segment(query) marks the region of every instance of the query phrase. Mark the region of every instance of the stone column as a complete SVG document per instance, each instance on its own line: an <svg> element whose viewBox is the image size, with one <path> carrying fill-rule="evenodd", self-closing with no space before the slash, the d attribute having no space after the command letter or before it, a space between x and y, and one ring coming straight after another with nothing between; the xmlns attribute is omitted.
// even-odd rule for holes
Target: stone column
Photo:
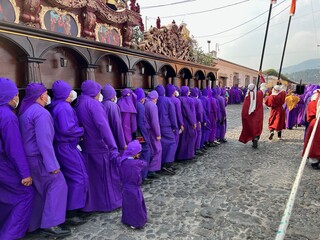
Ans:
<svg viewBox="0 0 320 240"><path fill-rule="evenodd" d="M95 70L98 66L97 65L89 64L88 65L88 66L83 69L84 80L91 80L95 81Z"/></svg>
<svg viewBox="0 0 320 240"><path fill-rule="evenodd" d="M202 89L205 89L207 87L206 84L206 79L202 79L204 80L201 80L201 83L202 87L201 85Z"/></svg>
<svg viewBox="0 0 320 240"><path fill-rule="evenodd" d="M151 88L154 89L155 89L158 84L158 77L160 77L156 74L152 76L151 81Z"/></svg>
<svg viewBox="0 0 320 240"><path fill-rule="evenodd" d="M37 58L31 57L27 57L23 59L20 60L26 63L26 74L25 72L26 78L26 84L31 83L42 83L40 68L40 64L44 62L46 60L44 59Z"/></svg>
<svg viewBox="0 0 320 240"><path fill-rule="evenodd" d="M177 81L177 77L173 77L172 80L172 84L176 86Z"/></svg>
<svg viewBox="0 0 320 240"><path fill-rule="evenodd" d="M134 70L135 69L128 69L128 73L127 71L124 78L123 87L126 88L133 88L133 81L132 77Z"/></svg>

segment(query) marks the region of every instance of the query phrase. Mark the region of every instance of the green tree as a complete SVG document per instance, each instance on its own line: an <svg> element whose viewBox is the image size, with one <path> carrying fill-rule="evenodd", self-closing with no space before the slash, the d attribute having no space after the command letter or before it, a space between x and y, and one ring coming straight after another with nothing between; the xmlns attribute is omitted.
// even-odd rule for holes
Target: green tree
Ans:
<svg viewBox="0 0 320 240"><path fill-rule="evenodd" d="M278 72L274 69L268 69L264 71L263 72L263 73L269 75L269 76L273 76L278 77L279 73L280 72ZM281 74L280 76L282 80L286 80L287 81L289 80L285 75Z"/></svg>

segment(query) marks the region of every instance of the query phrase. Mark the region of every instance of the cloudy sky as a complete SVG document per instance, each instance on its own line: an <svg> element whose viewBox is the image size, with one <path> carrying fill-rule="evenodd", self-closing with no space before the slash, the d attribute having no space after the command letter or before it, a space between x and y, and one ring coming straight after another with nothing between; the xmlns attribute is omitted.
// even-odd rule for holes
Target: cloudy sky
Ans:
<svg viewBox="0 0 320 240"><path fill-rule="evenodd" d="M137 0L140 6L143 19L148 28L156 25L156 19L159 15L161 19L161 25L166 25L175 20L177 24L186 23L191 35L195 37L199 44L206 53L209 48L207 41L211 40L210 50L215 50L217 43L219 47L218 57L255 69L259 68L270 2L269 0L151 0ZM294 65L309 59L320 58L320 0L297 0L296 13L292 18L291 23L283 67ZM272 9L272 13L269 31L263 64L263 70L271 68L278 70L280 66L281 59L288 23L291 0L278 0Z"/></svg>

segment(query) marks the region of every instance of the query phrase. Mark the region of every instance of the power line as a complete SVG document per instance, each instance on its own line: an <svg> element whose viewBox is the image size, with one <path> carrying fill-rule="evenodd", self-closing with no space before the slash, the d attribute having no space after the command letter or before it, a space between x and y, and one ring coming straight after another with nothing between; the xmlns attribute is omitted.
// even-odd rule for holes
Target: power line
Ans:
<svg viewBox="0 0 320 240"><path fill-rule="evenodd" d="M162 19L167 18L182 17L180 16L191 15L200 14L213 11L222 9L230 7L244 3L249 1L251 0L245 0L231 4L220 7L215 8L201 11L188 13L181 14L168 16L163 17L159 17ZM152 17L148 17L148 19L152 19L150 18L157 19L153 17Z"/></svg>
<svg viewBox="0 0 320 240"><path fill-rule="evenodd" d="M195 1L197 0L185 0L183 1L175 2L167 4L156 5L150 6L141 7L140 9L147 9L154 8L163 7L175 5L180 4L191 2Z"/></svg>
<svg viewBox="0 0 320 240"><path fill-rule="evenodd" d="M228 44L237 40L247 35L257 29L264 25L265 25L266 22L264 22L264 23L260 25L255 28L244 34L239 37L236 38L230 41L220 44L218 45L222 46ZM289 5L277 14L272 17L271 19L272 19L277 16L279 15L291 6L292 5Z"/></svg>
<svg viewBox="0 0 320 240"><path fill-rule="evenodd" d="M270 10L268 10L264 12L260 14L259 14L251 19L244 22L236 26L220 32L208 35L199 36L193 37L196 38L205 38L214 36L219 35L226 32L233 30L246 24L254 20L268 12ZM274 7L274 8L280 5L285 2L285 0L283 1Z"/></svg>

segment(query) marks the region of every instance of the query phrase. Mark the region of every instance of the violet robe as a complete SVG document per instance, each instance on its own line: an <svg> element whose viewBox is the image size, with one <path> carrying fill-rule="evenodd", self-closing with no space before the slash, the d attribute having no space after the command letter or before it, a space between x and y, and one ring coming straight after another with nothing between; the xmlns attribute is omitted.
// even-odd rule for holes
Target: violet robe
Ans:
<svg viewBox="0 0 320 240"><path fill-rule="evenodd" d="M122 97L118 99L117 103L120 108L123 130L125 138L127 144L133 140L132 138L132 134L137 130L136 115L136 106L135 108L136 102L136 95L129 89L123 89L121 93ZM126 94L130 94L129 96Z"/></svg>
<svg viewBox="0 0 320 240"><path fill-rule="evenodd" d="M122 221L124 224L138 228L142 228L146 224L147 220L147 212L142 190L141 191L141 187L142 181L141 172L146 166L146 162L142 160L129 157L129 158L122 160L120 168L122 183Z"/></svg>
<svg viewBox="0 0 320 240"><path fill-rule="evenodd" d="M177 123L179 130L180 130L182 126L184 126L182 114L181 107L181 103L180 99L176 97L171 95L171 97L168 97L171 101L173 104L175 108ZM175 131L176 145L177 147L179 144L179 140L180 138L179 131Z"/></svg>
<svg viewBox="0 0 320 240"><path fill-rule="evenodd" d="M82 210L87 212L98 211L103 211L108 212L121 207L121 191L119 170L117 164L119 153L108 122L103 106L100 102L89 96L81 94L78 98L75 108L79 120L80 126L84 127L85 132L82 145L81 145L86 162L89 179L89 186L88 195L85 208Z"/></svg>
<svg viewBox="0 0 320 240"><path fill-rule="evenodd" d="M208 142L210 133L211 131L211 123L209 119L209 117L211 110L210 100L208 99L207 95L202 95L200 98L203 108L203 123L206 123L202 125L202 131L201 146L203 146L205 142Z"/></svg>
<svg viewBox="0 0 320 240"><path fill-rule="evenodd" d="M80 140L84 133L84 129L79 126L78 120L75 111L68 102L62 101L51 107L50 111L54 121L55 132L54 139L54 145L56 156L61 167L61 170L66 180L68 187L68 193L67 210L73 210L83 208L85 205L88 188L88 177L84 158L77 147Z"/></svg>
<svg viewBox="0 0 320 240"><path fill-rule="evenodd" d="M182 112L185 130L181 133L181 136L177 152L177 159L180 160L188 160L193 159L195 152L195 145L196 131L193 127L194 124L196 124L196 117L194 111L194 107L193 100L190 98L186 96L181 96L180 98L181 102Z"/></svg>
<svg viewBox="0 0 320 240"><path fill-rule="evenodd" d="M216 87L217 95L214 97L217 99L218 111L218 117L216 133L216 138L221 140L225 138L226 130L226 108L225 110L226 103L225 98L220 95L221 93L221 89L218 87ZM238 91L240 91L239 89Z"/></svg>
<svg viewBox="0 0 320 240"><path fill-rule="evenodd" d="M149 167L149 171L158 171L161 169L162 149L161 141L156 140L157 136L161 136L159 121L158 112L158 108L156 104L147 98L145 102L146 127L149 136L151 149L152 151L152 156L151 161Z"/></svg>
<svg viewBox="0 0 320 240"><path fill-rule="evenodd" d="M211 124L211 132L210 132L208 140L211 142L215 141L216 140L217 124L219 118L221 118L220 115L219 106L218 101L215 96L216 96L216 91L215 89L211 89L213 90L208 92L211 93L211 98L209 93L209 95L210 109L209 120Z"/></svg>
<svg viewBox="0 0 320 240"><path fill-rule="evenodd" d="M303 95L300 95L300 100L299 100L297 108L298 108L297 124L300 125L305 125L305 114L306 114L304 101L303 99Z"/></svg>
<svg viewBox="0 0 320 240"><path fill-rule="evenodd" d="M157 103L158 110L159 120L161 135L161 141L162 149L166 150L162 152L162 164L167 163L171 163L174 161L177 148L175 134L178 130L176 114L173 103L165 95L164 97L165 91L164 86L160 85L155 88L159 95Z"/></svg>
<svg viewBox="0 0 320 240"><path fill-rule="evenodd" d="M27 159L29 163L31 174L36 192L32 212L31 223L30 221L29 231L33 231L39 228L48 228L62 224L65 220L68 188L64 177L61 171L56 174L52 174L51 172L61 168L56 158L53 146L54 132L54 127L53 120L49 112L44 107L37 103L35 103L28 107L19 118L20 124L20 128Z"/></svg>
<svg viewBox="0 0 320 240"><path fill-rule="evenodd" d="M28 228L30 219L34 192L32 185L27 187L21 184L21 180L30 176L30 172L23 147L17 116L12 111L10 105L6 104L0 106L0 239L5 239L7 240L23 238Z"/></svg>
<svg viewBox="0 0 320 240"><path fill-rule="evenodd" d="M123 150L126 145L127 145L126 142L122 125L121 118L121 114L119 106L115 103L110 100L106 100L102 102L102 103L104 107L105 111L109 124L110 128L112 132L118 148L119 150Z"/></svg>
<svg viewBox="0 0 320 240"><path fill-rule="evenodd" d="M141 159L145 161L146 163L145 167L142 171L142 177L144 180L147 176L149 166L151 159L151 150L150 141L147 129L146 128L146 124L145 107L142 103L138 102L136 107L137 109L137 127L138 129L141 133L145 141L145 143L141 143L142 149L141 155Z"/></svg>

